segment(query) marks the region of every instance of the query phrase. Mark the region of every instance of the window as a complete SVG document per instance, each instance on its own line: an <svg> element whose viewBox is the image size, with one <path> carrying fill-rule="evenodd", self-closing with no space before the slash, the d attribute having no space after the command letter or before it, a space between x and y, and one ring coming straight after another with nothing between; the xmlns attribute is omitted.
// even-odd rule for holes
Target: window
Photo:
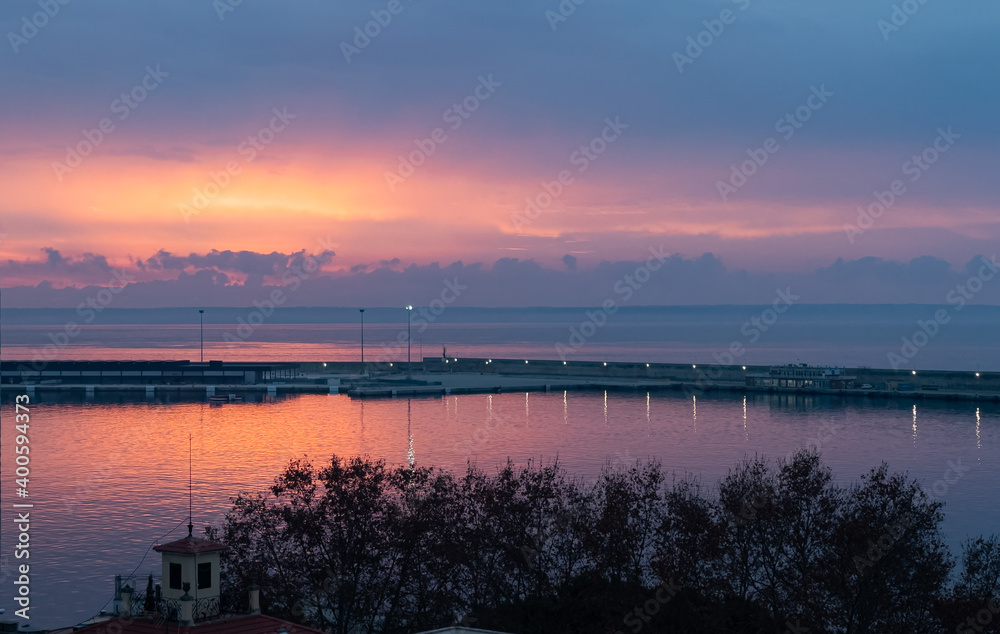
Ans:
<svg viewBox="0 0 1000 634"><path fill-rule="evenodd" d="M169 563L169 587L172 589L182 589L182 584L181 578L182 576L182 566L178 563Z"/></svg>
<svg viewBox="0 0 1000 634"><path fill-rule="evenodd" d="M210 562L208 563L199 563L197 569L197 588L200 589L211 588L212 577L211 564Z"/></svg>

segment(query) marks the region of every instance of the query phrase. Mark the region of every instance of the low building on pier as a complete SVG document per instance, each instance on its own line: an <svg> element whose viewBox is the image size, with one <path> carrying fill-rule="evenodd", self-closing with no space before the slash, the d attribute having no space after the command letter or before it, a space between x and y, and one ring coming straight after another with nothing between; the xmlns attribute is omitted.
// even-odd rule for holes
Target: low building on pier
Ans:
<svg viewBox="0 0 1000 634"><path fill-rule="evenodd" d="M803 363L783 366L770 366L766 372L749 373L746 377L746 383L747 387L818 389L851 389L857 387L857 376L845 375L842 368L811 366Z"/></svg>

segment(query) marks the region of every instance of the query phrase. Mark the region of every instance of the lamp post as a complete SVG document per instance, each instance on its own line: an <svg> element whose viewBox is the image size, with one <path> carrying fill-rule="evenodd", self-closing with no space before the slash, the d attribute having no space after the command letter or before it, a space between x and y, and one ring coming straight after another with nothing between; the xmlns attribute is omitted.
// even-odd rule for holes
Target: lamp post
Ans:
<svg viewBox="0 0 1000 634"><path fill-rule="evenodd" d="M413 308L412 305L407 305L405 308L407 312L407 378L412 379L411 364L411 354L410 347L411 349L410 332L410 321L411 312Z"/></svg>
<svg viewBox="0 0 1000 634"><path fill-rule="evenodd" d="M199 309L200 325L200 360L203 364L204 360L204 353L203 348L204 348L203 325L203 319L204 309Z"/></svg>
<svg viewBox="0 0 1000 634"><path fill-rule="evenodd" d="M365 309L361 308L359 311L361 315L361 353L362 373L364 370L364 315Z"/></svg>

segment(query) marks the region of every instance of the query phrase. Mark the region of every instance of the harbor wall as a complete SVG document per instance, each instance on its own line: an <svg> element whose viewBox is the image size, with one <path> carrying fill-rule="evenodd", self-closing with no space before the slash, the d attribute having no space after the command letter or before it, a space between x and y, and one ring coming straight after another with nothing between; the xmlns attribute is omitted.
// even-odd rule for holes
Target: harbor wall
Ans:
<svg viewBox="0 0 1000 634"><path fill-rule="evenodd" d="M429 372L465 372L507 374L614 378L619 379L633 378L650 380L665 379L688 384L708 386L719 383L746 383L747 374L766 374L774 366L742 365L645 363L543 360L507 359L443 359L439 358L424 358L423 367ZM856 377L858 386L869 383L875 389L892 389L896 386L912 385L912 391L930 391L934 390L1000 392L1000 372L924 370L896 370L859 367L855 368L840 368L842 375Z"/></svg>
<svg viewBox="0 0 1000 634"><path fill-rule="evenodd" d="M151 385L186 384L252 384L293 382L325 375L359 375L366 371L402 373L406 371L406 363L395 362L392 368L384 364L351 362L257 363L216 361L200 363L183 361L53 361L38 370L24 361L3 361L0 365L2 384L128 384ZM532 377L544 376L618 380L668 381L683 384L690 388L745 385L748 374L766 374L774 366L660 363L543 360L427 357L413 362L413 372L489 374ZM859 367L840 369L842 375L856 377L856 390L867 384L876 390L904 391L1000 392L1000 372L921 370L896 370Z"/></svg>

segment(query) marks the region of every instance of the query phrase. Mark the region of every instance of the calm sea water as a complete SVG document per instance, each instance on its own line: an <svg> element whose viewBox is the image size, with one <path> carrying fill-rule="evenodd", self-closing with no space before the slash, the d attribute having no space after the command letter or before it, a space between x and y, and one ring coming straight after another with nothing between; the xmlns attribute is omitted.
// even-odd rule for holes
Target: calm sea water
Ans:
<svg viewBox="0 0 1000 634"><path fill-rule="evenodd" d="M159 558L147 549L156 541L183 537L188 505L188 434L193 436L195 525L218 524L236 492L263 490L289 459L305 456L319 464L337 455L369 454L401 465L411 458L418 464L462 470L470 458L488 469L507 460L560 460L572 474L592 478L605 463L656 457L676 475L693 474L712 484L743 457L760 453L779 458L798 448L816 444L840 481L851 482L883 460L932 486L954 463L970 469L940 494L946 505L946 537L954 550L968 536L995 531L1000 527L1000 410L999 406L778 395L715 395L692 399L673 394L583 392L451 396L443 398L356 401L338 395L307 395L221 406L200 402L131 402L115 399L44 401L32 405L31 544L33 626L67 626L95 614L112 596L114 574L159 572ZM12 425L11 394L4 392L2 508L6 511L0 551L12 565L13 537L6 524L11 501ZM14 610L9 577L1 584L0 607Z"/></svg>
<svg viewBox="0 0 1000 634"><path fill-rule="evenodd" d="M712 363L735 342L746 350L738 362L752 364L807 363L817 365L889 367L888 353L900 354L905 339L913 339L920 322L928 323L940 309L948 319L929 337L918 335L919 348L905 369L1000 370L1000 307L904 305L899 306L795 305L782 315L767 314L768 307L738 306L682 307L623 307L567 356L571 359L646 362ZM7 359L103 359L126 360L199 359L200 334L197 309L108 309L70 336L66 334L66 324L82 322L74 310L40 309L5 309L0 312L0 357ZM360 359L361 331L357 309L315 308L284 308L265 318L251 309L209 308L204 315L205 358L233 361L336 361ZM428 322L414 312L411 352L414 357L439 356L446 345L450 356L541 359L558 357L557 345L569 346L571 333L588 323L587 309L559 308L482 309L454 307ZM366 360L399 361L406 358L406 346L395 343L406 334L405 310L374 308L365 311Z"/></svg>

